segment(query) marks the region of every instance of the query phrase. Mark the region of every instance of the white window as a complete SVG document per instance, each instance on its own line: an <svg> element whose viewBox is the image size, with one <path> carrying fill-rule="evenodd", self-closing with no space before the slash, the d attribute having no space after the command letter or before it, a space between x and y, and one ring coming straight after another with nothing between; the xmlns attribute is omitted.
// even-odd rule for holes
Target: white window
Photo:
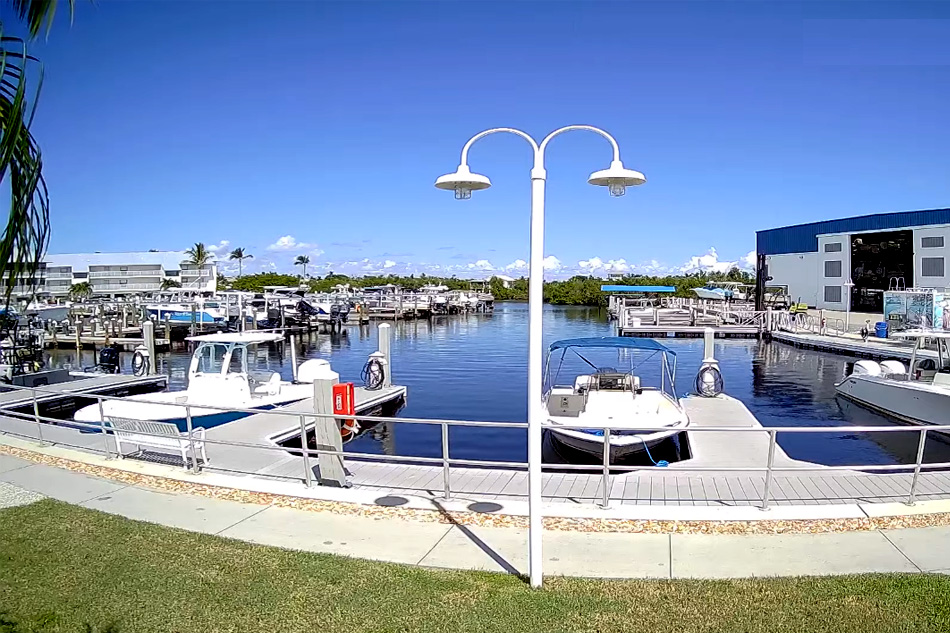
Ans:
<svg viewBox="0 0 950 633"><path fill-rule="evenodd" d="M842 262L839 260L833 260L824 262L825 272L825 278L838 278L842 276Z"/></svg>
<svg viewBox="0 0 950 633"><path fill-rule="evenodd" d="M834 303L840 303L842 300L842 290L841 286L824 286L824 298L825 302Z"/></svg>
<svg viewBox="0 0 950 633"><path fill-rule="evenodd" d="M842 252L842 244L839 242L836 243L826 243L824 246L824 252Z"/></svg>
<svg viewBox="0 0 950 633"><path fill-rule="evenodd" d="M940 248L944 247L944 236L933 236L929 237L922 237L921 242L921 248Z"/></svg>
<svg viewBox="0 0 950 633"><path fill-rule="evenodd" d="M926 277L943 277L945 268L943 257L924 257L921 261L921 276Z"/></svg>

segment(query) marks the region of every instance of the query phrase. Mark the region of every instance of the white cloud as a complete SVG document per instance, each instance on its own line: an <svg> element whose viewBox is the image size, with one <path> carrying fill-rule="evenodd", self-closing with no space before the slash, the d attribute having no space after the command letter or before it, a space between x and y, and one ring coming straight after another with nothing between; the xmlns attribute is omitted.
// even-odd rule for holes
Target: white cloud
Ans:
<svg viewBox="0 0 950 633"><path fill-rule="evenodd" d="M473 270L487 271L491 271L495 269L491 262L487 260L483 259L475 262L467 264L467 268Z"/></svg>
<svg viewBox="0 0 950 633"><path fill-rule="evenodd" d="M393 267L396 266L396 262L392 260L386 260L383 264L383 268L388 269Z"/></svg>
<svg viewBox="0 0 950 633"><path fill-rule="evenodd" d="M710 247L706 254L691 257L690 260L680 267L677 272L684 273L713 272L725 273L735 267L746 268L748 260L751 256L754 267L755 252L753 252L738 260L728 261L720 260L717 250L713 247Z"/></svg>
<svg viewBox="0 0 950 633"><path fill-rule="evenodd" d="M562 267L561 261L556 257L551 254L543 259L543 266L544 270L553 271L559 271Z"/></svg>
<svg viewBox="0 0 950 633"><path fill-rule="evenodd" d="M298 241L294 236L290 235L279 237L276 242L268 246L266 250L273 251L304 250L315 248L315 245Z"/></svg>
<svg viewBox="0 0 950 633"><path fill-rule="evenodd" d="M230 244L230 240L222 240L217 244L206 245L207 250L216 256L223 255L226 250Z"/></svg>
<svg viewBox="0 0 950 633"><path fill-rule="evenodd" d="M508 271L525 270L529 267L526 261L522 259L517 259L504 267L504 271Z"/></svg>
<svg viewBox="0 0 950 633"><path fill-rule="evenodd" d="M581 271L593 274L601 271L612 272L628 272L631 268L624 258L605 261L598 257L594 257L587 260L582 260L578 262L578 266Z"/></svg>
<svg viewBox="0 0 950 633"><path fill-rule="evenodd" d="M739 261L740 268L748 270L754 271L756 266L757 254L755 250L752 250L743 258Z"/></svg>

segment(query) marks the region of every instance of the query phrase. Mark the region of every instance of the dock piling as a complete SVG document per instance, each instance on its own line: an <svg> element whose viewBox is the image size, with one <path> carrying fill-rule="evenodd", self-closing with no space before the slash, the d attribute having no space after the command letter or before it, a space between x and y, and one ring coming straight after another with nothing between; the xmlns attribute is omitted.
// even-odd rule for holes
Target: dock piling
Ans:
<svg viewBox="0 0 950 633"><path fill-rule="evenodd" d="M383 386L388 387L392 385L392 369L391 346L391 326L387 323L383 323L378 326L379 351L384 355L386 371L384 375Z"/></svg>
<svg viewBox="0 0 950 633"><path fill-rule="evenodd" d="M315 424L315 437L318 454L318 476L320 484L338 487L343 487L347 486L342 447L342 438L339 423L335 418L329 417L333 412L333 386L339 382L338 375L334 373L335 377L314 379L314 413L317 414Z"/></svg>
<svg viewBox="0 0 950 633"><path fill-rule="evenodd" d="M144 342L148 356L148 375L155 375L157 372L157 361L155 339L155 323L150 319L146 319L142 325L142 331Z"/></svg>
<svg viewBox="0 0 950 633"><path fill-rule="evenodd" d="M296 338L294 334L291 334L289 339L290 351L291 362L292 368L292 377L294 382L296 382L298 378L297 356L296 347Z"/></svg>

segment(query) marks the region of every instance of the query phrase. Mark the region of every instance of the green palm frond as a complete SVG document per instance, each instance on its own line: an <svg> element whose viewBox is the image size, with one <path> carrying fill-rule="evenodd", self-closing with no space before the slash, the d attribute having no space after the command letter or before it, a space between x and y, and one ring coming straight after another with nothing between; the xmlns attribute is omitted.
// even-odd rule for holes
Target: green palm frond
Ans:
<svg viewBox="0 0 950 633"><path fill-rule="evenodd" d="M0 262L5 303L9 303L14 287L19 284L36 286L35 275L46 248L49 236L49 205L48 194L42 174L42 157L37 144L30 131L38 93L42 83L42 67L37 59L28 54L26 41L15 37L0 37L0 147L0 183L9 178L11 202L8 220L0 239ZM31 92L27 87L28 70L36 73L36 86Z"/></svg>
<svg viewBox="0 0 950 633"><path fill-rule="evenodd" d="M13 7L20 20L24 22L29 29L31 37L36 37L45 26L48 35L57 8L58 0L8 0ZM74 13L74 0L68 0L71 21Z"/></svg>

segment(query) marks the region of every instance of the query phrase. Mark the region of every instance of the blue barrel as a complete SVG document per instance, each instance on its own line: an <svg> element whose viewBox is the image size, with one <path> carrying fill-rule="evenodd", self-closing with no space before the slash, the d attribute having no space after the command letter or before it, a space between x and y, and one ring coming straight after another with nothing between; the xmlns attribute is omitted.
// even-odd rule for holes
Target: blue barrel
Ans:
<svg viewBox="0 0 950 633"><path fill-rule="evenodd" d="M888 334L888 323L884 321L875 323L875 333L876 337L881 338L887 338Z"/></svg>

